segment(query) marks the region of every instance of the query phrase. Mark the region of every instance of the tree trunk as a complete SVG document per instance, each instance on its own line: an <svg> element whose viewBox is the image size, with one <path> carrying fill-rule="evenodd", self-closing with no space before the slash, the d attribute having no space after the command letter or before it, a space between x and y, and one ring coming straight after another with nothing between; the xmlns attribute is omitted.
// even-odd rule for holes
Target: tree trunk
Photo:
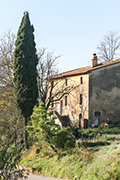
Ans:
<svg viewBox="0 0 120 180"><path fill-rule="evenodd" d="M24 145L25 149L28 149L28 134L26 130L27 122L28 117L25 117L24 120Z"/></svg>

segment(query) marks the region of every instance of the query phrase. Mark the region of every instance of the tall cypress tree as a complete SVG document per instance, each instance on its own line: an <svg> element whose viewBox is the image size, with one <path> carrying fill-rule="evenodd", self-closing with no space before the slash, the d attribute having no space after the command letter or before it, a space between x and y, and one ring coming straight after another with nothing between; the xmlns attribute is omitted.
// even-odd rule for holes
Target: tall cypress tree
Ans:
<svg viewBox="0 0 120 180"><path fill-rule="evenodd" d="M34 29L33 25L31 25L28 12L25 12L20 25L17 35L17 39L15 43L16 48L15 49L14 53L13 72L14 78L13 76L14 88L14 93L16 98L17 106L21 111L21 112L25 119L25 126L27 126L27 122L31 114L32 114L34 105L37 103L38 92L37 79L37 71L36 67L38 63L38 58L37 58L33 31L34 33ZM25 148L28 148L27 137L27 132L25 129Z"/></svg>

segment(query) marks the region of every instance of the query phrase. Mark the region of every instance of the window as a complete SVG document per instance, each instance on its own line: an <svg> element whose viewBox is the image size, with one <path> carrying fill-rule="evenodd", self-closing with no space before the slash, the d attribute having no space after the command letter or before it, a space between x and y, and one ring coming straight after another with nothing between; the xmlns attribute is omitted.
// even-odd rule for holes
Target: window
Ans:
<svg viewBox="0 0 120 180"><path fill-rule="evenodd" d="M80 77L80 84L83 84L83 77Z"/></svg>
<svg viewBox="0 0 120 180"><path fill-rule="evenodd" d="M79 116L79 120L82 118L82 114L80 112Z"/></svg>
<svg viewBox="0 0 120 180"><path fill-rule="evenodd" d="M65 96L65 106L67 106L67 96Z"/></svg>
<svg viewBox="0 0 120 180"><path fill-rule="evenodd" d="M84 95L80 94L80 105L82 105L83 101L83 96Z"/></svg>
<svg viewBox="0 0 120 180"><path fill-rule="evenodd" d="M101 115L101 112L99 111L95 111L94 115L98 117L102 116Z"/></svg>
<svg viewBox="0 0 120 180"><path fill-rule="evenodd" d="M68 83L68 79L65 79L65 84L67 87Z"/></svg>
<svg viewBox="0 0 120 180"><path fill-rule="evenodd" d="M54 107L54 98L52 98L52 107Z"/></svg>

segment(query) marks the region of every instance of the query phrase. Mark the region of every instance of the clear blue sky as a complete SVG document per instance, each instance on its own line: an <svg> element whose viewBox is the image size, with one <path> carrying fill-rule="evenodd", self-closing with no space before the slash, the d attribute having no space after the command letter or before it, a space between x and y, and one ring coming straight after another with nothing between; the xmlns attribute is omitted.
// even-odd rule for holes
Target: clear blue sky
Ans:
<svg viewBox="0 0 120 180"><path fill-rule="evenodd" d="M81 67L87 66L89 65L89 61L92 57L92 54L96 52L95 48L103 37L106 34L110 31L118 31L120 34L120 0L0 0L0 35L2 32L6 32L6 30L11 29L13 33L17 33L24 11L28 11L30 16L31 23L34 25L35 31L35 39L37 46L41 48L44 47L50 52L54 51L54 55L63 55L59 60L58 64L60 71L65 71L70 70Z"/></svg>

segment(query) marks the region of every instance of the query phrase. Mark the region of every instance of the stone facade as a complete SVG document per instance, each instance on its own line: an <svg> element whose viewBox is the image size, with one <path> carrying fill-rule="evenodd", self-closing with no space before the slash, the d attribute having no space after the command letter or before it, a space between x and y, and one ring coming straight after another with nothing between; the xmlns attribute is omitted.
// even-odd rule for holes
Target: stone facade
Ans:
<svg viewBox="0 0 120 180"><path fill-rule="evenodd" d="M97 117L99 120L100 121L104 121L108 119L108 121L119 121L120 119L120 63L115 63L117 64L108 65L108 66L97 69L90 72L89 77L89 116L90 122L93 122Z"/></svg>
<svg viewBox="0 0 120 180"><path fill-rule="evenodd" d="M87 123L85 127L90 126L94 123L96 119L100 122L107 120L110 121L119 121L120 119L120 84L120 60L109 62L98 64L96 54L92 54L94 55L90 67L81 68L63 73L59 74L58 75L53 77L52 79L56 85L53 90L53 94L55 93L64 87L66 87L66 92L64 96L59 100L61 101L57 101L52 108L56 111L62 116L68 116L73 123L78 125L79 127L81 124L82 120L88 120L88 125ZM69 93L67 93L67 89L68 89L72 86L76 87ZM83 122L82 129L83 127L84 129L85 125ZM54 100L58 98L55 95Z"/></svg>
<svg viewBox="0 0 120 180"><path fill-rule="evenodd" d="M72 77L67 78L67 86L70 87L74 85L75 87L76 88L72 91L67 95L67 94L61 98L60 102L55 105L55 108L57 112L61 115L68 115L72 122L79 121L80 117L80 116L85 118L87 119L89 118L89 114L88 110L89 110L88 106L89 92L89 75L85 74L85 75L72 76ZM56 85L55 91L59 89ZM62 80L61 81L62 84L66 79ZM82 102L79 101L81 100Z"/></svg>

